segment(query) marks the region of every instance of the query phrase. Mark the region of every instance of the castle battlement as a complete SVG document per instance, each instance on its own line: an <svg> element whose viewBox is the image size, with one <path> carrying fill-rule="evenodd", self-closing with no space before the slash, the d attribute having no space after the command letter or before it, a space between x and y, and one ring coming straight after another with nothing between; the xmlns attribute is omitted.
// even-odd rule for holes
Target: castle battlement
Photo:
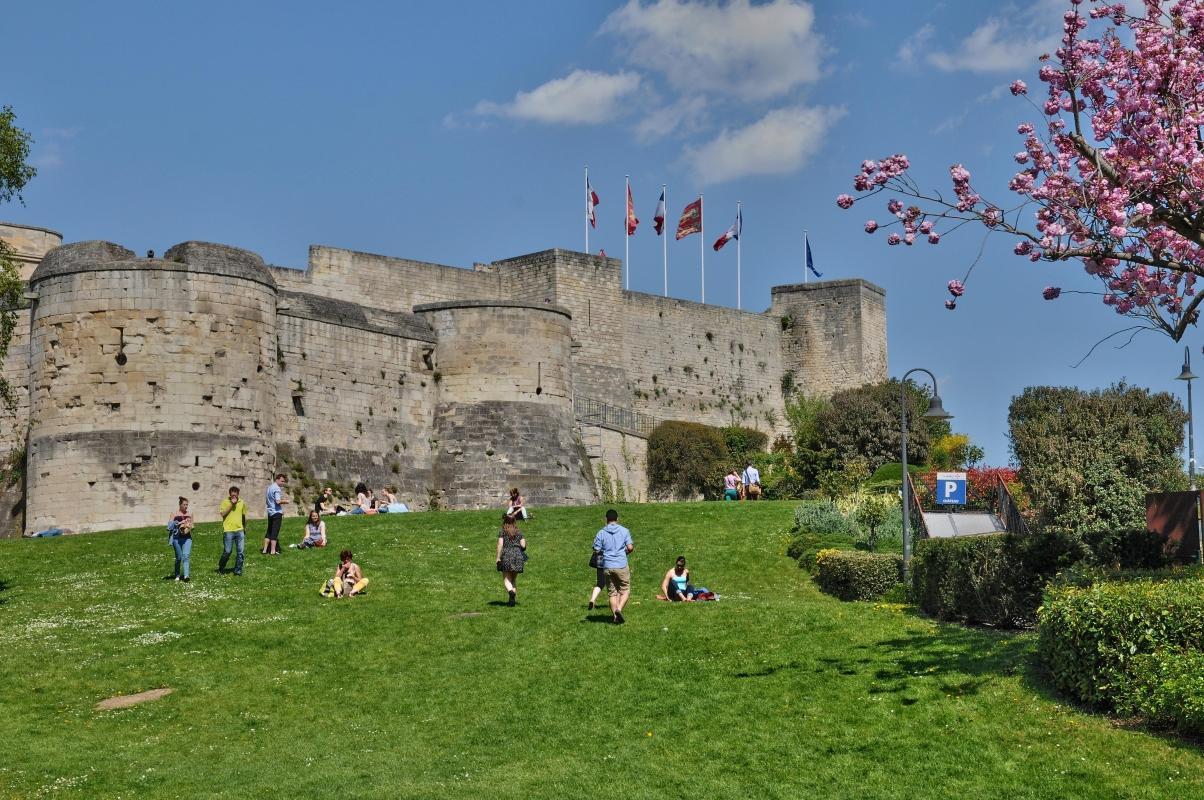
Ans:
<svg viewBox="0 0 1204 800"><path fill-rule="evenodd" d="M85 531L159 523L181 494L191 498L200 520L212 518L228 484L242 484L254 499L276 469L320 483L364 481L375 488L393 485L411 509L435 502L455 508L503 507L508 486L520 485L532 506L589 502L597 498L599 476L620 483L627 498L646 496L642 437L573 414L577 397L657 418L750 425L775 434L785 431L784 387L821 395L886 377L885 297L882 289L859 279L774 287L770 310L758 313L623 290L619 260L557 248L462 268L320 245L311 246L305 270L266 264L252 251L220 244L184 242L151 259L109 242L61 243L55 232L0 223L0 238L14 245L29 283L30 308L22 310L4 370L18 391L18 411L0 427L0 451L25 451L27 482L0 507L1 516L23 498L26 531L56 526Z"/></svg>

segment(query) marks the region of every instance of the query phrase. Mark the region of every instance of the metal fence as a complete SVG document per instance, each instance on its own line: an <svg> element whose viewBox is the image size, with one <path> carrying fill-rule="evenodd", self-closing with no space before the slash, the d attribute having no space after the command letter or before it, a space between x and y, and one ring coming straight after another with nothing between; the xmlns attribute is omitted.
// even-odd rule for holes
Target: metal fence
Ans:
<svg viewBox="0 0 1204 800"><path fill-rule="evenodd" d="M659 422L657 418L626 408L618 407L593 398L574 394L574 412L577 418L586 424L599 425L612 428L644 438L648 437Z"/></svg>
<svg viewBox="0 0 1204 800"><path fill-rule="evenodd" d="M910 524L916 532L916 538L928 538L929 534L927 523L923 514L923 509L913 481L909 472L905 471L904 476L904 490L910 494Z"/></svg>
<svg viewBox="0 0 1204 800"><path fill-rule="evenodd" d="M994 511L1008 532L1019 535L1029 536L1029 529L1026 521L1017 508L1015 501L1003 480L997 477L996 498Z"/></svg>

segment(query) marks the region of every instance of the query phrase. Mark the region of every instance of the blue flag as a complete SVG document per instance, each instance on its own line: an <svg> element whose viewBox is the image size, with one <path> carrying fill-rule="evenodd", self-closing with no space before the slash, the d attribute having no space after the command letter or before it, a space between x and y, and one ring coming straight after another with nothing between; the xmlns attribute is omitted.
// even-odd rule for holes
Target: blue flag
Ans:
<svg viewBox="0 0 1204 800"><path fill-rule="evenodd" d="M814 267L811 249L809 243L809 237L806 240L806 267L816 278L822 278L822 273L818 272Z"/></svg>

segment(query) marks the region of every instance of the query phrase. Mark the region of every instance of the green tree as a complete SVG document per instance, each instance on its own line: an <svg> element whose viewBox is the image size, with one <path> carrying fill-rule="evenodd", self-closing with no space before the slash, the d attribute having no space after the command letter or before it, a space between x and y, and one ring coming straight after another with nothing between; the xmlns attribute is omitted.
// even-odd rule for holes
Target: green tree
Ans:
<svg viewBox="0 0 1204 800"><path fill-rule="evenodd" d="M32 139L28 133L15 125L15 115L10 106L4 106L0 111L0 203L6 203L15 199L23 203L21 191L36 174L36 169L27 163ZM17 313L23 302L23 286L12 249L0 241L0 365L6 357L16 325ZM10 411L16 406L13 388L7 378L0 374L0 401Z"/></svg>
<svg viewBox="0 0 1204 800"><path fill-rule="evenodd" d="M1028 490L1040 526L1048 532L1081 535L1091 532L1145 527L1144 497L1147 492L1186 488L1179 456L1187 416L1176 398L1168 393L1154 393L1122 383L1090 392L1064 387L1030 387L1012 401L1009 411L1010 444L1020 467L1020 478Z"/></svg>
<svg viewBox="0 0 1204 800"><path fill-rule="evenodd" d="M900 453L901 435L900 403L901 385L896 379L837 392L825 408L816 415L816 448L832 451L839 463L858 456L866 460L871 473L884 463L898 461ZM922 464L928 461L931 440L950 434L949 421L923 418L930 396L929 391L908 380L905 394L908 404L909 435L908 440L909 462Z"/></svg>
<svg viewBox="0 0 1204 800"><path fill-rule="evenodd" d="M648 440L647 465L650 493L687 498L701 494L708 498L720 496L723 486L723 477L731 466L731 457L722 431L718 428L698 423L678 421L666 421L659 424L651 433Z"/></svg>

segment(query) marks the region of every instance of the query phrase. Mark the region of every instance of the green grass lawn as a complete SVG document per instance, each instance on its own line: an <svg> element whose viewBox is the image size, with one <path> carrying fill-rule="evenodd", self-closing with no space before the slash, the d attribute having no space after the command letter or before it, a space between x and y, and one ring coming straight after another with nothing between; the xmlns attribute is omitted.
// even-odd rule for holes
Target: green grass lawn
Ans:
<svg viewBox="0 0 1204 800"><path fill-rule="evenodd" d="M571 795L649 798L1179 798L1204 797L1204 760L1195 746L1117 725L1073 708L1044 689L1032 666L1033 638L937 624L894 604L844 603L824 596L783 552L792 503L621 506L636 543L633 596L624 626L608 625L609 613L587 613L589 543L602 521L602 508L544 509L524 525L531 557L515 609L508 608L494 561L497 513L445 513L331 519L328 550L260 557L263 521L253 526L245 577L214 574L221 538L214 525L198 526L191 585L162 581L173 560L161 529L0 543L0 697L0 794L6 797L558 798ZM663 574L683 552L699 581L723 596L719 603L674 606L653 600ZM367 597L325 601L317 591L346 545L372 581ZM117 712L93 710L102 698L158 687L175 689L167 698ZM285 522L285 541L300 539L300 519Z"/></svg>

